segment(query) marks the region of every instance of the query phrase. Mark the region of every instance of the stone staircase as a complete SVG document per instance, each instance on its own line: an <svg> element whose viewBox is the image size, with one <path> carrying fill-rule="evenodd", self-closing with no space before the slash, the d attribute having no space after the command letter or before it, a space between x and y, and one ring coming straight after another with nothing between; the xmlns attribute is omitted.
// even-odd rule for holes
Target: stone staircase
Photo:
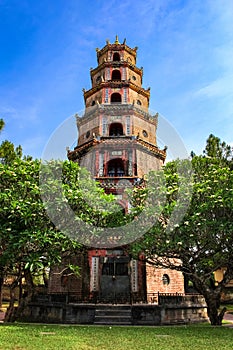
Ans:
<svg viewBox="0 0 233 350"><path fill-rule="evenodd" d="M131 306L129 305L98 305L96 308L95 313L94 325L131 325L132 323Z"/></svg>

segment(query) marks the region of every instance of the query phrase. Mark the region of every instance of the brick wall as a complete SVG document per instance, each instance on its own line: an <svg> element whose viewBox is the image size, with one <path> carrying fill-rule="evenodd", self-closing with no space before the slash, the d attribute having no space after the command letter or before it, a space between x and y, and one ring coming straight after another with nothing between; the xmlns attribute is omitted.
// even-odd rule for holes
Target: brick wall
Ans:
<svg viewBox="0 0 233 350"><path fill-rule="evenodd" d="M70 258L63 258L62 263L51 268L49 281L48 292L49 294L53 294L68 293L72 294L72 293L81 295L86 293L89 286L89 268L88 264L87 257L84 253L77 252L77 256ZM67 267L70 263L79 266L81 270L80 276L74 275Z"/></svg>
<svg viewBox="0 0 233 350"><path fill-rule="evenodd" d="M136 106L143 109L143 110L147 111L149 104L147 97L131 89L129 89L129 103L133 103L134 101L135 106ZM137 104L140 103L137 101L140 101L141 104Z"/></svg>
<svg viewBox="0 0 233 350"><path fill-rule="evenodd" d="M132 121L133 125L133 132L132 130L133 135L139 135L141 139L145 140L145 141L150 143L156 145L156 134L157 122L155 119L154 123L153 123L149 121L144 121L146 120L140 117L134 116L133 117ZM147 132L147 136L144 136L143 131L145 131Z"/></svg>
<svg viewBox="0 0 233 350"><path fill-rule="evenodd" d="M97 116L87 121L85 124L79 125L79 137L78 144L80 145L86 142L92 138L93 137L93 133L97 135L99 134L99 128L100 130L99 121L99 117ZM89 132L89 135L87 135L87 132Z"/></svg>
<svg viewBox="0 0 233 350"><path fill-rule="evenodd" d="M147 284L147 293L158 293L156 292L165 293L184 293L184 280L183 275L181 272L169 269L164 269L155 267L151 265L147 264L146 266ZM165 283L166 279L167 275L169 279L169 284Z"/></svg>
<svg viewBox="0 0 233 350"><path fill-rule="evenodd" d="M142 178L144 174L148 174L150 170L159 170L163 164L161 160L157 158L153 155L143 151L144 150L138 150L136 151L137 167L138 176Z"/></svg>

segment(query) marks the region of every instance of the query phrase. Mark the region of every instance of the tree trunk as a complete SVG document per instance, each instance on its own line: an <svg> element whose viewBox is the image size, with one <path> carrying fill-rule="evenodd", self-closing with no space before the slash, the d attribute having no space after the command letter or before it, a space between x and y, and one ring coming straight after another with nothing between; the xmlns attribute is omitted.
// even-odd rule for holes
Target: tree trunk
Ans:
<svg viewBox="0 0 233 350"><path fill-rule="evenodd" d="M47 275L44 269L43 274L43 281L46 289L47 287L48 289L48 286L49 280Z"/></svg>
<svg viewBox="0 0 233 350"><path fill-rule="evenodd" d="M218 286L215 285L215 281L211 279L206 279L204 280L200 278L196 275L191 275L190 278L194 284L198 292L204 296L207 306L207 312L211 325L216 326L221 326L224 315L226 311L226 308L223 308L219 313L221 295L222 293L222 285L219 284Z"/></svg>
<svg viewBox="0 0 233 350"><path fill-rule="evenodd" d="M10 299L9 306L8 306L4 320L4 322L12 322L14 312L15 308L15 300L16 302L15 293L15 289L17 286L17 285L14 281L13 283L10 287Z"/></svg>
<svg viewBox="0 0 233 350"><path fill-rule="evenodd" d="M21 315L25 307L32 298L32 297L34 293L34 287L33 280L31 274L29 270L24 270L24 276L22 276L20 275L13 283L10 288L10 302L4 321L7 322L13 322L17 320ZM22 278L23 277L25 278L25 280L27 288L27 293L20 298L19 300L18 306L19 307L15 308L15 302L16 301L15 294L15 289Z"/></svg>
<svg viewBox="0 0 233 350"><path fill-rule="evenodd" d="M0 277L0 309L2 306L2 302L3 288L4 281L3 277Z"/></svg>
<svg viewBox="0 0 233 350"><path fill-rule="evenodd" d="M29 269L25 269L24 272L24 276L26 284L27 291L29 295L33 295L34 293L34 285L32 275Z"/></svg>
<svg viewBox="0 0 233 350"><path fill-rule="evenodd" d="M220 298L221 294L218 292L219 293L215 293L214 291L211 293L206 293L206 295L204 295L207 305L207 312L211 325L217 326L221 326L222 324L223 318L226 311L226 310L225 306L219 313L220 302Z"/></svg>
<svg viewBox="0 0 233 350"><path fill-rule="evenodd" d="M13 322L18 320L21 316L25 308L30 301L31 301L34 294L34 285L32 276L29 270L25 268L24 272L24 276L26 284L27 291L28 292L23 295L19 302L19 304L15 313L13 313L11 321Z"/></svg>

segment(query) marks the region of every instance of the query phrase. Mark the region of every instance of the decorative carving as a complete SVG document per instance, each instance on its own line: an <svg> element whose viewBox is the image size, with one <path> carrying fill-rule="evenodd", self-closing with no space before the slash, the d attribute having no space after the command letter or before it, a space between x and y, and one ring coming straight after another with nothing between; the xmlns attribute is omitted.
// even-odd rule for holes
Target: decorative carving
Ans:
<svg viewBox="0 0 233 350"><path fill-rule="evenodd" d="M99 257L92 257L91 273L90 286L91 291L95 292L99 290L99 282L98 278L99 272Z"/></svg>
<svg viewBox="0 0 233 350"><path fill-rule="evenodd" d="M138 261L133 259L132 261L131 259L131 286L132 292L138 292Z"/></svg>

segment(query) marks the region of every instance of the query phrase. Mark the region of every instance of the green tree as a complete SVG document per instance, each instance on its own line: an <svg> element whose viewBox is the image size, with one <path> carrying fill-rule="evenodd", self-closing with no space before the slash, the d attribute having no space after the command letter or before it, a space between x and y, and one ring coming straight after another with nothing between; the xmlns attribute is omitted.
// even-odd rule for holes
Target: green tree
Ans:
<svg viewBox="0 0 233 350"><path fill-rule="evenodd" d="M22 148L20 145L16 147L15 147L13 143L7 140L6 140L2 142L0 146L0 162L2 163L9 164L15 160L15 159L23 157L22 156Z"/></svg>
<svg viewBox="0 0 233 350"><path fill-rule="evenodd" d="M0 131L2 131L2 129L3 129L5 124L3 119L1 117L0 122Z"/></svg>
<svg viewBox="0 0 233 350"><path fill-rule="evenodd" d="M70 220L63 207L64 201L68 204L76 219L96 225L107 226L112 219L115 208L115 201L113 196L107 196L95 181L91 180L89 174L75 163L65 162L51 162L43 167L39 160L33 160L17 158L10 163L0 163L0 223L1 227L0 238L0 266L1 276L14 275L15 277L12 285L11 306L7 320L12 320L11 315L15 301L14 294L15 287L21 285L23 278L26 283L24 287L28 296L26 300L22 298L19 303L18 315L25 303L31 299L35 292L33 277L43 274L44 270L55 264L60 263L63 255L79 254L81 250L86 249L80 243L80 233L71 239L70 232L61 232L47 214L48 207L66 222ZM45 191L44 203L41 198L41 191ZM62 169L61 178L54 175ZM74 222L70 222L69 230L74 226ZM119 215L115 222L119 222ZM62 191L63 196L58 195ZM40 174L43 169L43 176Z"/></svg>
<svg viewBox="0 0 233 350"><path fill-rule="evenodd" d="M1 189L0 196L0 222L1 226L0 239L0 269L3 277L14 274L15 278L12 287L12 297L11 304L14 305L14 288L22 283L23 278L26 282L25 288L30 299L34 293L35 288L32 277L41 273L52 264L60 261L62 253L65 251L72 253L73 249L77 247L77 242L71 240L65 235L58 231L48 217L45 210L40 196L39 179L40 161L36 160L23 160L19 158L9 164L0 164L0 184Z"/></svg>
<svg viewBox="0 0 233 350"><path fill-rule="evenodd" d="M232 162L233 156L233 148L224 141L223 142L217 137L212 134L211 133L206 142L206 146L204 152L203 150L203 154L209 157L216 158L221 162L224 164L228 164Z"/></svg>
<svg viewBox="0 0 233 350"><path fill-rule="evenodd" d="M97 182L93 180L89 172L84 168L80 168L77 163L65 161L62 165L63 169L61 172L61 163L56 161L51 164L45 164L42 169L41 184L41 188L44 204L49 215L53 222L71 237L88 246L95 246L107 244L110 237L110 233L108 234L104 228L109 227L115 227L123 225L127 219L124 214L121 206L116 203L115 196L105 194L104 189L99 186Z"/></svg>
<svg viewBox="0 0 233 350"><path fill-rule="evenodd" d="M148 262L157 266L169 268L181 271L192 281L198 292L205 297L209 319L212 325L221 325L225 309L219 311L220 300L223 289L233 277L233 176L229 156L225 157L222 153L214 153L210 156L208 142L205 156L193 156L192 163L193 173L192 180L183 189L183 202L180 197L181 186L184 182L181 174L177 172L179 161L175 161L167 164L164 169L166 181L166 186L163 190L167 197L167 201L163 211L158 221L141 240L135 243L133 249L137 252L144 250ZM186 194L187 194L192 186L192 194L191 201L183 218L180 216L180 222L171 220L174 209L178 215L183 212ZM214 280L214 272L221 267L226 268L223 280L218 283Z"/></svg>
<svg viewBox="0 0 233 350"><path fill-rule="evenodd" d="M19 146L15 148L13 144L9 141L5 140L7 141L3 141L0 145L0 162L3 163L9 163L15 159L22 156L22 151L21 146ZM0 266L0 307L2 303L2 289L4 280L3 276L3 272ZM4 120L2 119L0 119L0 134L3 129L5 125Z"/></svg>
<svg viewBox="0 0 233 350"><path fill-rule="evenodd" d="M15 147L13 143L7 140L4 140L0 145L0 162L3 163L10 163L16 159L17 158L21 158L22 156L22 148L19 144L19 146ZM0 119L0 132L2 131L5 125L4 120L2 119Z"/></svg>

